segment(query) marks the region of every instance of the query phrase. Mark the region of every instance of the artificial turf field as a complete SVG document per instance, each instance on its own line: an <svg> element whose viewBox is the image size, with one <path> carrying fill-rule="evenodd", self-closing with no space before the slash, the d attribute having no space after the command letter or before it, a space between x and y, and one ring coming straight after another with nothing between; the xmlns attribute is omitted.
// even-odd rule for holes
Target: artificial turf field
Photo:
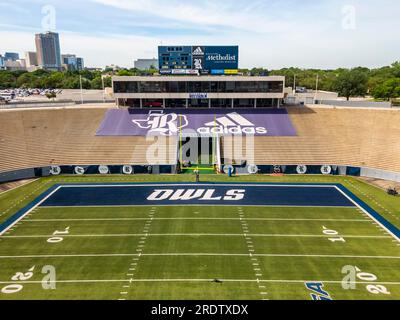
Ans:
<svg viewBox="0 0 400 320"><path fill-rule="evenodd" d="M60 207L50 201L36 207L13 227L0 237L0 288L4 291L19 291L14 293L0 293L0 299L240 299L311 299L314 292L304 285L309 282L323 284L323 289L330 299L400 299L400 243L359 207L337 203L338 206L329 206L329 199L323 199L327 205L321 206L272 205L255 207L239 203L230 205L169 205L83 206L82 202ZM251 179L262 182L340 183L398 228L398 199L387 196L383 191L352 178L334 177L264 177L258 176ZM148 178L144 176L135 178L117 177L57 177L45 178L0 195L1 221L5 220L57 183L147 182L158 177ZM348 265L358 267L356 289L346 290L342 288L342 268ZM53 265L56 271L56 290L44 290L41 284L42 266ZM166 182L189 178L158 176L159 182ZM11 279L17 272L28 273L18 279ZM228 181L238 183L252 178L245 177ZM210 176L204 178L211 181L228 179ZM55 230L63 232L54 235Z"/></svg>

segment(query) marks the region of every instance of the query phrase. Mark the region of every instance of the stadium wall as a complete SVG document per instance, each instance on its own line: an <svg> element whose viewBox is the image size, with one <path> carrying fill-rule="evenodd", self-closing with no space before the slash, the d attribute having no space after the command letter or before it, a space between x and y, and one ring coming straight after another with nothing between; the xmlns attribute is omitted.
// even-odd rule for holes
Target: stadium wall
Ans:
<svg viewBox="0 0 400 320"><path fill-rule="evenodd" d="M73 166L87 166L92 173L98 173L99 165L116 166L121 169L109 172L120 174L122 165L138 166L134 173L140 173L139 168L153 167L152 173L174 173L177 161L177 137L168 137L162 147L166 157L163 161L146 157L146 152L153 143L144 137L121 136L111 137L98 137L96 133L106 113L107 108L74 108L14 110L0 110L0 165L1 181L22 179L35 176L46 175L46 171L40 169L60 165L62 173L71 174ZM308 107L288 108L288 113L297 132L297 136L285 137L255 137L253 162L246 158L248 164L256 164L263 173L275 173L270 169L276 166L287 166L286 174L295 173L296 165L305 165L311 170L306 173L319 173L322 165L329 165L334 169L332 174L362 175L369 177L381 177L399 182L400 164L400 145L399 141L400 131L400 111L393 109L373 109L318 107ZM247 168L237 168L245 173ZM221 158L226 158L222 153ZM142 173L147 173L143 168Z"/></svg>
<svg viewBox="0 0 400 320"><path fill-rule="evenodd" d="M334 106L351 107L372 108L391 108L392 104L389 102L385 102L365 101L351 101L331 100L317 100L317 104Z"/></svg>

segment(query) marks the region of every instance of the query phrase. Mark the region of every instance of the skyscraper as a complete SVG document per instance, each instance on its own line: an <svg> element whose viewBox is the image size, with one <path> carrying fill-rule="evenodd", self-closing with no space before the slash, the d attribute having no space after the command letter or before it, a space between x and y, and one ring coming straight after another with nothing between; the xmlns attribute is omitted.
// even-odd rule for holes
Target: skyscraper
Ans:
<svg viewBox="0 0 400 320"><path fill-rule="evenodd" d="M3 56L1 54L0 57L0 70L4 70L5 68L5 60Z"/></svg>
<svg viewBox="0 0 400 320"><path fill-rule="evenodd" d="M38 65L37 56L36 52L26 52L25 55L26 65L27 67L36 66Z"/></svg>
<svg viewBox="0 0 400 320"><path fill-rule="evenodd" d="M66 70L75 71L79 71L83 70L84 66L83 58L77 57L73 54L64 54L60 57L62 57L62 63L64 67Z"/></svg>
<svg viewBox="0 0 400 320"><path fill-rule="evenodd" d="M38 64L40 68L51 70L61 70L62 65L61 60L60 48L59 37L58 33L48 32L42 34L36 34L35 39L37 55Z"/></svg>
<svg viewBox="0 0 400 320"><path fill-rule="evenodd" d="M4 57L6 61L7 60L15 61L19 59L19 55L18 53L10 52L6 52Z"/></svg>

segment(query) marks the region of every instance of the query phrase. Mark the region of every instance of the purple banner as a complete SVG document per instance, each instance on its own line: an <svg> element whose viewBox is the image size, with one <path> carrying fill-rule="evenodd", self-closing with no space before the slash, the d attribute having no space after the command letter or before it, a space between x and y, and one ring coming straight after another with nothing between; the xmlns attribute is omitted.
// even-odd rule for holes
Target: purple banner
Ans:
<svg viewBox="0 0 400 320"><path fill-rule="evenodd" d="M239 110L231 109L203 109L199 110L187 109L137 109L129 110L113 109L108 110L96 134L98 136L138 136L155 135L172 136L182 134L195 134L208 136L217 134L220 135L245 135L247 134L259 136L296 136L296 131L285 109L264 110L258 109L243 109Z"/></svg>

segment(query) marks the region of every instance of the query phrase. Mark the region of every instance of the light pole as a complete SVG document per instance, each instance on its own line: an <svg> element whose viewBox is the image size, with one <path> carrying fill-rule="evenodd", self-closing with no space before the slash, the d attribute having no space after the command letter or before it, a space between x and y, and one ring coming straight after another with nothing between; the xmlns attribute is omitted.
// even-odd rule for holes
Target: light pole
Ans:
<svg viewBox="0 0 400 320"><path fill-rule="evenodd" d="M104 75L101 76L102 84L102 88L103 94L102 92L103 96L103 103L105 103L105 88L104 79Z"/></svg>
<svg viewBox="0 0 400 320"><path fill-rule="evenodd" d="M83 104L83 96L82 81L82 77L80 74L80 84L81 98L81 104Z"/></svg>
<svg viewBox="0 0 400 320"><path fill-rule="evenodd" d="M316 87L314 99L314 103L316 102L318 93L318 88L319 78L319 74L317 74L316 79Z"/></svg>
<svg viewBox="0 0 400 320"><path fill-rule="evenodd" d="M293 89L293 94L297 93L296 92L296 74L294 74Z"/></svg>

